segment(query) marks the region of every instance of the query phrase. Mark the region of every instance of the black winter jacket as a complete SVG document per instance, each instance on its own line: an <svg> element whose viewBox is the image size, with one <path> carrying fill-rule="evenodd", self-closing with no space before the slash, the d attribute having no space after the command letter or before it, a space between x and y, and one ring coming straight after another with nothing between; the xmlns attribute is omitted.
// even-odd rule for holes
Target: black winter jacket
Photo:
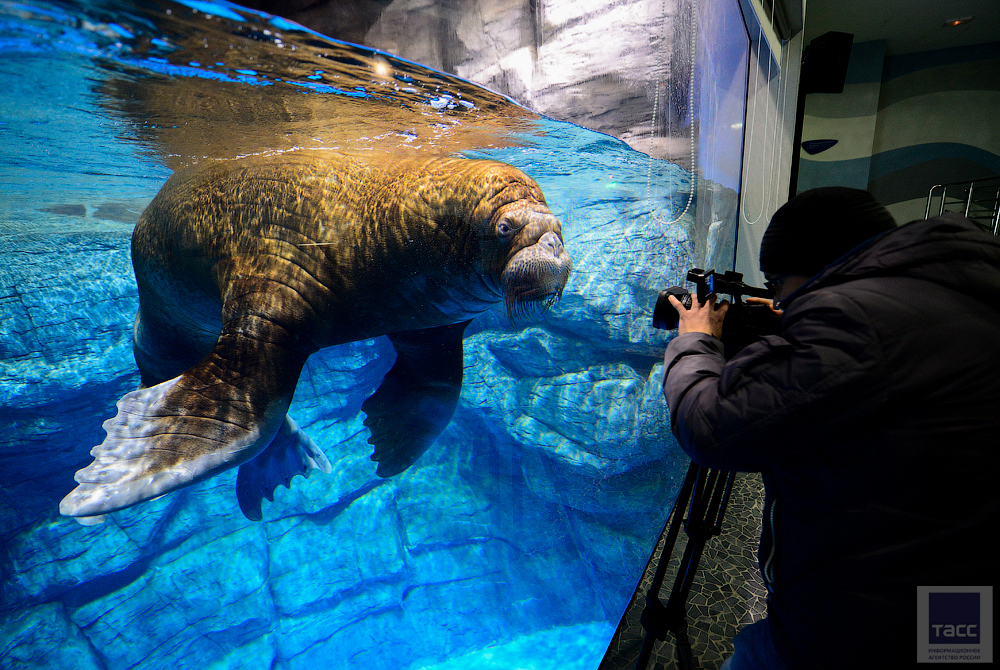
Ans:
<svg viewBox="0 0 1000 670"><path fill-rule="evenodd" d="M675 434L692 460L716 469L763 472L766 494L760 554L761 569L769 589L768 629L791 668L908 668L916 657L917 585L992 585L997 564L991 538L998 530L1000 464L1000 240L961 216L947 215L901 226L869 241L815 276L784 303L780 334L750 345L726 363L719 340L697 332L677 336L666 348L664 388Z"/></svg>

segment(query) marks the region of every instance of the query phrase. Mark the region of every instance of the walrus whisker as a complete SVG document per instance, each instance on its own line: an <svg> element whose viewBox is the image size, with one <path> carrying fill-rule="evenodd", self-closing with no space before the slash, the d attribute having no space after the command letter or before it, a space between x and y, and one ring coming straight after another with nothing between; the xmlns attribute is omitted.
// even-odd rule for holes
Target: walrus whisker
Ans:
<svg viewBox="0 0 1000 670"><path fill-rule="evenodd" d="M529 289L518 292L516 286L510 286L505 294L504 301L509 320L514 324L533 316L539 316L549 310L555 302L561 298L562 290L535 297L531 294L538 289Z"/></svg>

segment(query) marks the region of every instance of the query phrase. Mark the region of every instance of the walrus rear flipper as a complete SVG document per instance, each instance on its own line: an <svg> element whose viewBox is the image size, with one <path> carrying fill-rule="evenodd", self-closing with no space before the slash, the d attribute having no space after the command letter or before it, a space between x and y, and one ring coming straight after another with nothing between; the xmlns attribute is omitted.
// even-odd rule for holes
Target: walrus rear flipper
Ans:
<svg viewBox="0 0 1000 670"><path fill-rule="evenodd" d="M90 452L95 460L74 475L79 485L60 502L60 513L75 517L94 517L84 522L97 522L99 516L126 508L198 482L256 457L274 438L282 424L307 353L275 343L282 330L256 316L228 323L213 351L200 362L174 379L126 394L117 404L118 414L102 424L108 436Z"/></svg>
<svg viewBox="0 0 1000 670"><path fill-rule="evenodd" d="M377 476L391 477L404 471L424 453L445 428L453 415L460 395L464 367L462 337L471 320L453 325L389 334L399 357L378 390L361 406L367 417L363 423L372 431L368 442L374 446L372 460L378 462Z"/></svg>
<svg viewBox="0 0 1000 670"><path fill-rule="evenodd" d="M274 502L274 492L280 484L289 489L293 476L300 475L308 478L312 469L318 469L328 475L331 471L331 465L324 453L297 425L291 418L286 416L281 427L269 446L257 457L239 467L236 490L240 507L246 518L252 521L262 521L262 498Z"/></svg>

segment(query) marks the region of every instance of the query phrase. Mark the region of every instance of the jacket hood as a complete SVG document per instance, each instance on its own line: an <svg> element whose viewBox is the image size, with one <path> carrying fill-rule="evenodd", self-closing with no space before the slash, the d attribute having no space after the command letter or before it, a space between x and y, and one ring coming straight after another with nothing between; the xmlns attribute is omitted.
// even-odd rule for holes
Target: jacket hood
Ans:
<svg viewBox="0 0 1000 670"><path fill-rule="evenodd" d="M860 279L883 276L910 277L931 281L984 302L1000 311L1000 237L994 236L972 221L957 214L946 214L930 219L913 221L868 240L825 268L785 301L786 304L799 295L822 288Z"/></svg>

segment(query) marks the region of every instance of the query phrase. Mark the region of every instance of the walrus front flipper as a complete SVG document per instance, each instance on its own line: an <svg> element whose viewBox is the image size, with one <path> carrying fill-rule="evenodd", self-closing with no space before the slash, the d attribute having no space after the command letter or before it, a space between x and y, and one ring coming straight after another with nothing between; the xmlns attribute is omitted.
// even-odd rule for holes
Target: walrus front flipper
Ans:
<svg viewBox="0 0 1000 670"><path fill-rule="evenodd" d="M364 423L372 432L368 442L374 446L372 460L378 462L377 476L390 477L404 471L422 455L446 427L457 407L463 376L463 355L462 338L469 321L453 325L389 334L398 355L396 361L379 388L361 407L367 416Z"/></svg>
<svg viewBox="0 0 1000 670"><path fill-rule="evenodd" d="M275 343L281 329L254 316L247 320L228 324L212 352L196 365L174 379L129 393L117 402L118 414L102 424L108 436L90 451L95 461L75 474L78 486L60 502L60 513L75 517L95 517L132 506L203 480L257 456L273 439L284 419L299 374L307 354Z"/></svg>
<svg viewBox="0 0 1000 670"><path fill-rule="evenodd" d="M327 475L331 472L331 465L324 453L297 425L291 418L286 416L278 433L267 448L259 456L240 466L237 481L237 496L241 510L250 521L262 521L262 498L274 501L274 492L280 484L289 489L293 476L300 475L308 478L312 469L319 469Z"/></svg>

